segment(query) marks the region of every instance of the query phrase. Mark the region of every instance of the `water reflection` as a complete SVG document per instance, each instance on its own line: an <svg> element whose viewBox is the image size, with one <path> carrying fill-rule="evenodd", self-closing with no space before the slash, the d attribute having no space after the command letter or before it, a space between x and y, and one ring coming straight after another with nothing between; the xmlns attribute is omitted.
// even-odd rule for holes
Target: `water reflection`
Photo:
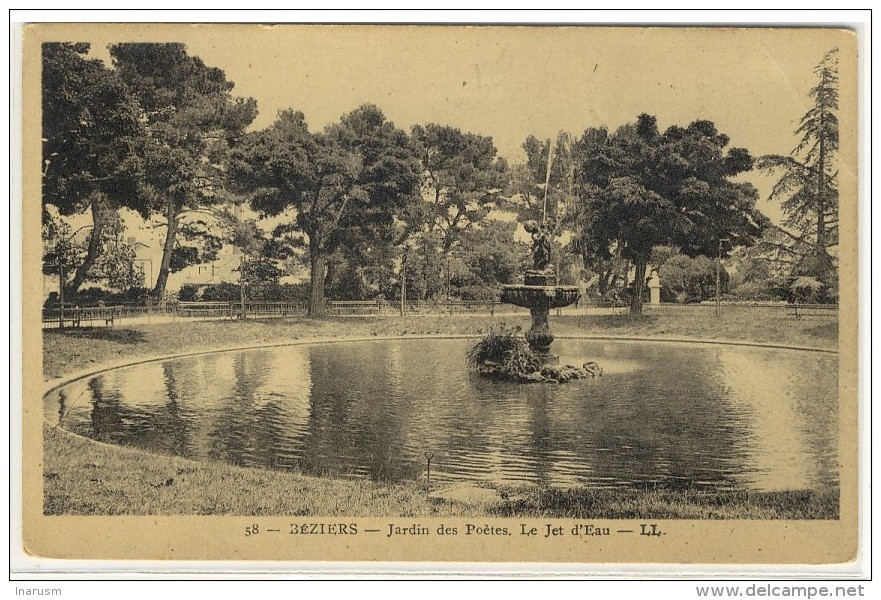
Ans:
<svg viewBox="0 0 881 600"><path fill-rule="evenodd" d="M771 490L827 487L837 484L837 362L835 356L751 348L661 344L560 341L559 350L568 362L600 361L606 370L604 377L563 385L519 385L486 380L467 372L464 359L467 340L407 341L317 345L209 355L112 371L66 387L47 399L47 414L62 418L65 427L99 440L198 459L388 481L412 480L424 476L425 452L432 452L433 480L484 481L565 486Z"/></svg>

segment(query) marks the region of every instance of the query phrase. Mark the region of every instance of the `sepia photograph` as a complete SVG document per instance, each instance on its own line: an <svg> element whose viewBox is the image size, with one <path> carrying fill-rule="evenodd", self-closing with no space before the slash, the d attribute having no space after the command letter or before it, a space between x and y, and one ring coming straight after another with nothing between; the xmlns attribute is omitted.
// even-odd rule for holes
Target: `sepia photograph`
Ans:
<svg viewBox="0 0 881 600"><path fill-rule="evenodd" d="M26 554L45 558L351 561L469 561L567 563L841 564L857 558L859 505L857 361L858 41L854 30L831 27L702 27L158 24L25 24L23 35L23 537Z"/></svg>

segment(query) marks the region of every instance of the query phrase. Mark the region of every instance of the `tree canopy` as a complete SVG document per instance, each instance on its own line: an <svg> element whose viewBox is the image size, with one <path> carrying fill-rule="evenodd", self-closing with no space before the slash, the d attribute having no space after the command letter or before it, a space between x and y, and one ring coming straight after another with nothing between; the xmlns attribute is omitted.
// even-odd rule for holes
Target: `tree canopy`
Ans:
<svg viewBox="0 0 881 600"><path fill-rule="evenodd" d="M47 207L53 205L63 217L90 210L92 219L91 229L85 251L75 270L65 269L65 273L73 272L73 280L63 282L68 293L74 293L83 283L105 249L107 238L105 217L122 207L129 207L145 215L147 210L138 191L142 175L141 151L144 132L137 103L119 77L99 60L88 57L90 46L84 43L45 43L42 48L42 132L43 146L42 197L44 222L48 218ZM48 240L52 245L66 244L70 241L60 236Z"/></svg>
<svg viewBox="0 0 881 600"><path fill-rule="evenodd" d="M127 43L110 46L110 52L116 72L136 97L147 135L144 141L144 197L148 199L149 212L165 218L166 236L154 294L158 299L163 297L169 273L193 262L200 262L200 244L181 247L178 234L182 231L192 239L203 237L202 249L213 255L221 241L212 239L212 230L197 226L185 227L182 219L188 212L201 210L204 216L208 208L226 201L226 175L229 150L244 136L244 130L257 115L256 100L232 97L233 82L227 80L222 69L206 66L200 58L188 55L186 45L179 43Z"/></svg>
<svg viewBox="0 0 881 600"><path fill-rule="evenodd" d="M107 69L100 60L88 58L89 44L45 43L43 48L42 92L43 102L42 130L43 146L43 203L55 205L63 216L80 212L91 202L96 191L111 196L116 203L138 208L136 188L139 171L136 150L143 134L137 103L116 73Z"/></svg>
<svg viewBox="0 0 881 600"><path fill-rule="evenodd" d="M416 200L419 178L418 162L406 133L398 129L374 105L365 105L346 115L337 123L316 134L310 134L303 113L285 110L269 128L248 135L235 157L233 171L242 189L249 192L253 207L263 214L277 216L293 210L293 220L308 240L311 288L309 314L319 315L324 313L324 289L328 256L346 240L346 232L353 228L380 230L394 225L394 215Z"/></svg>
<svg viewBox="0 0 881 600"><path fill-rule="evenodd" d="M726 254L735 246L750 244L761 232L766 220L754 207L758 194L751 184L733 182L729 178L752 168L752 159L745 149L727 147L730 139L707 120L697 120L686 127L672 126L661 134L654 117L642 113L635 123L624 126L612 134L601 128L587 130L578 143L579 220L582 243L600 255L610 256L613 247L635 265L635 282L630 312L640 314L647 266L653 246L674 245L688 256Z"/></svg>
<svg viewBox="0 0 881 600"><path fill-rule="evenodd" d="M480 221L488 214L492 203L498 199L506 186L505 174L507 167L506 162L497 156L497 151L491 137L470 133L463 133L459 128L431 123L424 126L418 125L413 127L412 134L420 155L423 178L422 187L428 203L424 206L423 218L428 231L440 231L442 251L446 254L461 238L462 232Z"/></svg>
<svg viewBox="0 0 881 600"><path fill-rule="evenodd" d="M799 143L790 156L764 156L758 165L783 173L771 196L782 201L787 221L777 230L755 209L756 189L736 177L753 168L754 158L707 119L659 130L656 118L645 113L614 131L601 127L588 128L578 138L562 131L549 141L529 135L524 142L525 162L511 167L499 155L491 137L435 122L413 126L409 133L395 126L376 105L364 104L317 132L310 129L303 112L283 110L267 128L248 131L258 111L255 100L233 96L234 84L221 69L209 66L178 43L130 43L110 45L111 66L89 57L88 44L56 43L43 46L43 193L46 272L64 271L72 290L88 278L121 288L137 286L142 279L122 226L121 209L131 209L165 231L154 295L162 298L170 273L214 258L229 242L242 250L251 268L240 276L251 284L279 285L283 262L309 265L311 315L324 314L325 287L333 297L357 299L393 296L406 285L408 298L494 299L500 284L511 282L524 267L525 250L516 240L517 220L545 219L556 237L552 261L571 278L598 276L601 292L627 281L630 264L635 276L630 312L640 313L647 266L660 245L689 257L719 258L764 236L764 243L777 242L809 257L793 274L817 278L832 269L828 248L837 243L837 54L831 50L817 68L818 84L809 92L814 103L797 128ZM701 270L701 293L693 294L694 282L679 282L682 293L704 296L708 261L681 258L667 266ZM236 221L227 208L245 202L266 222ZM92 224L72 230L63 219L90 211Z"/></svg>

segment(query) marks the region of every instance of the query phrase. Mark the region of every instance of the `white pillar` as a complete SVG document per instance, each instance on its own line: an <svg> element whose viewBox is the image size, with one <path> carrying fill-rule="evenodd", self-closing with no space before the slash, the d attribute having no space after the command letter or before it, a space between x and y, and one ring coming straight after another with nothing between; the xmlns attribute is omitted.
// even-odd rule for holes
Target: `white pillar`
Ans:
<svg viewBox="0 0 881 600"><path fill-rule="evenodd" d="M650 305L660 305L660 296L661 284L660 279L656 270L653 270L651 277L648 282L648 286L650 291Z"/></svg>

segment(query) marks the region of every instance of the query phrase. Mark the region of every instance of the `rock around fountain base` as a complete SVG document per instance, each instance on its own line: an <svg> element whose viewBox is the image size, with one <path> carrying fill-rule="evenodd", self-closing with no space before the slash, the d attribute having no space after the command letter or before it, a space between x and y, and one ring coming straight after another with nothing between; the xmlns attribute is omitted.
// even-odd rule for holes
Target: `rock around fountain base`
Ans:
<svg viewBox="0 0 881 600"><path fill-rule="evenodd" d="M507 369L503 363L496 363L492 361L486 361L477 366L477 372L483 376L525 383L564 383L568 381L602 375L602 368L595 362L589 362L580 367L569 365L545 365L539 370L523 373L515 373Z"/></svg>
<svg viewBox="0 0 881 600"><path fill-rule="evenodd" d="M519 329L493 332L472 349L469 358L472 364L481 375L527 383L549 382L558 383L602 375L602 368L596 362L587 362L580 367L571 365L559 365L559 358L550 352L554 338L549 325L548 318L551 309L565 307L577 301L580 295L578 287L551 285L556 278L552 269L526 271L523 285L503 285L501 297L502 302L528 308L532 318L532 325L525 335L525 343L518 336Z"/></svg>

